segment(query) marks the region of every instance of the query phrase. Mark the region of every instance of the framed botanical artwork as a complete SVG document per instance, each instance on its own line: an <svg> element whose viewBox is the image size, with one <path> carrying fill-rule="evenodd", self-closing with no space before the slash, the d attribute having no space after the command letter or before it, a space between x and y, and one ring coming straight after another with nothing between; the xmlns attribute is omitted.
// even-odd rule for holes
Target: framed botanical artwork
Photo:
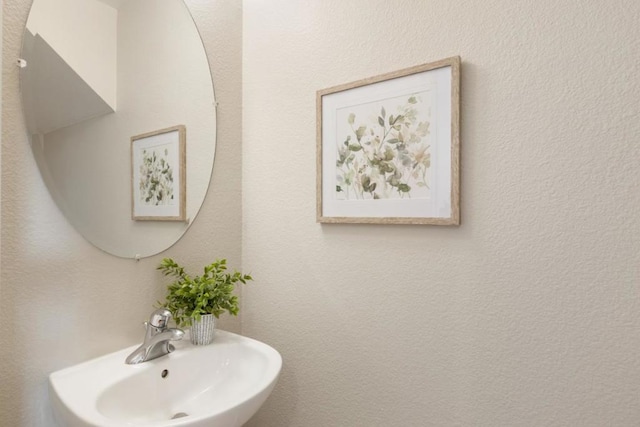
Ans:
<svg viewBox="0 0 640 427"><path fill-rule="evenodd" d="M186 221L186 129L184 125L179 125L131 137L132 193L132 220Z"/></svg>
<svg viewBox="0 0 640 427"><path fill-rule="evenodd" d="M322 90L317 92L317 221L321 223L365 223L455 225L460 224L459 181L459 100L460 57L453 57L438 61Z"/></svg>

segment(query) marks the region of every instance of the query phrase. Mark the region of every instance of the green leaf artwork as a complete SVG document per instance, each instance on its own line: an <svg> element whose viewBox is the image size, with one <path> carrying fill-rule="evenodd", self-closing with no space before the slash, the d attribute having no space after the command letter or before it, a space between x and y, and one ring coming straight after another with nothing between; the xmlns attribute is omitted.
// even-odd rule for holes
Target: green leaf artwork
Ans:
<svg viewBox="0 0 640 427"><path fill-rule="evenodd" d="M161 149L144 149L142 152L142 160L139 169L140 176L138 184L140 192L140 202L145 205L156 206L173 204L174 200L174 184L173 169L169 161L169 153L167 148Z"/></svg>
<svg viewBox="0 0 640 427"><path fill-rule="evenodd" d="M427 102L423 102L423 98L428 98L428 93L420 93L352 107L341 116L343 121L339 124L336 169L336 198L340 200L376 200L406 198L429 198L431 182L431 112Z"/></svg>

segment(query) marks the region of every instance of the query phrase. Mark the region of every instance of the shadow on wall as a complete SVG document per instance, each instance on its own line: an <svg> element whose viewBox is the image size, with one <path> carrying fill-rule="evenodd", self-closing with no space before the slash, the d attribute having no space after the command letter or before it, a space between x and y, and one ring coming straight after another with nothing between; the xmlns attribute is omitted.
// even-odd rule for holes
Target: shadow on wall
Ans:
<svg viewBox="0 0 640 427"><path fill-rule="evenodd" d="M291 418L298 406L299 394L299 389L296 376L293 370L287 368L287 356L282 355L283 361L283 365L279 380L271 394L265 403L255 416L244 426L247 427L270 427L269 420L277 420L277 425L272 427L289 427L294 425Z"/></svg>

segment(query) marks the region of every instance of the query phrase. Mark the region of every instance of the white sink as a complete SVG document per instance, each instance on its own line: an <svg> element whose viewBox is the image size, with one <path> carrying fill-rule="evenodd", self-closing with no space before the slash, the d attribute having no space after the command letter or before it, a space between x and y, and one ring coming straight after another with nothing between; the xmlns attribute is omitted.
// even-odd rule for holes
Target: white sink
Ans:
<svg viewBox="0 0 640 427"><path fill-rule="evenodd" d="M251 418L264 402L275 386L282 364L281 356L275 349L261 342L229 332L217 330L214 342L206 346L195 346L186 341L175 342L176 350L166 356L136 365L125 365L125 359L137 346L131 347L51 374L49 380L50 396L56 418L62 427L188 426L193 427L230 427L241 426Z"/></svg>

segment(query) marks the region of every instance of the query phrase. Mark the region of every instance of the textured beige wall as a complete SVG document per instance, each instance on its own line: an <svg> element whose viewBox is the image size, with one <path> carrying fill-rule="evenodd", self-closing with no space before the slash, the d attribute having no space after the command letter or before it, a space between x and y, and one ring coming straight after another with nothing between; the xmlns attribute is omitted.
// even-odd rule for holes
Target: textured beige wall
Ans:
<svg viewBox="0 0 640 427"><path fill-rule="evenodd" d="M2 234L0 231L0 304L2 299L2 279L1 281L2 273ZM3 0L0 0L0 33L3 33L3 15L4 7ZM3 59L3 45L4 44L0 43L0 70L2 69ZM0 189L2 182L2 151L0 148ZM2 91L2 73L0 73L0 93L4 93ZM0 201L0 226L2 223L2 219L1 198ZM2 114L0 114L0 134L2 134ZM2 109L3 101L3 97L0 96L0 110Z"/></svg>
<svg viewBox="0 0 640 427"><path fill-rule="evenodd" d="M640 419L640 172L640 78L640 2L619 0L604 2L490 0L479 2L440 0L272 0L244 2L243 63L243 266L261 282L245 289L243 331L275 346L284 356L282 379L251 427L317 426L637 426ZM462 56L462 226L455 228L419 226L321 225L315 223L315 90L458 54Z"/></svg>
<svg viewBox="0 0 640 427"><path fill-rule="evenodd" d="M211 61L216 97L220 104L218 112L218 142L212 182L201 212L188 232L177 244L163 254L136 262L107 255L86 242L64 219L48 194L33 159L26 136L18 89L18 71L14 64L19 54L23 27L28 13L30 0L5 0L4 4L2 112L2 258L0 314L0 427L52 427L47 395L47 375L53 371L138 342L142 336L141 322L147 318L155 301L163 295L166 283L155 268L162 256L171 256L196 269L217 257L227 257L231 266L240 266L241 201L240 197L241 83L241 4L235 0L187 1L194 14ZM239 318L221 321L222 328L239 331Z"/></svg>

